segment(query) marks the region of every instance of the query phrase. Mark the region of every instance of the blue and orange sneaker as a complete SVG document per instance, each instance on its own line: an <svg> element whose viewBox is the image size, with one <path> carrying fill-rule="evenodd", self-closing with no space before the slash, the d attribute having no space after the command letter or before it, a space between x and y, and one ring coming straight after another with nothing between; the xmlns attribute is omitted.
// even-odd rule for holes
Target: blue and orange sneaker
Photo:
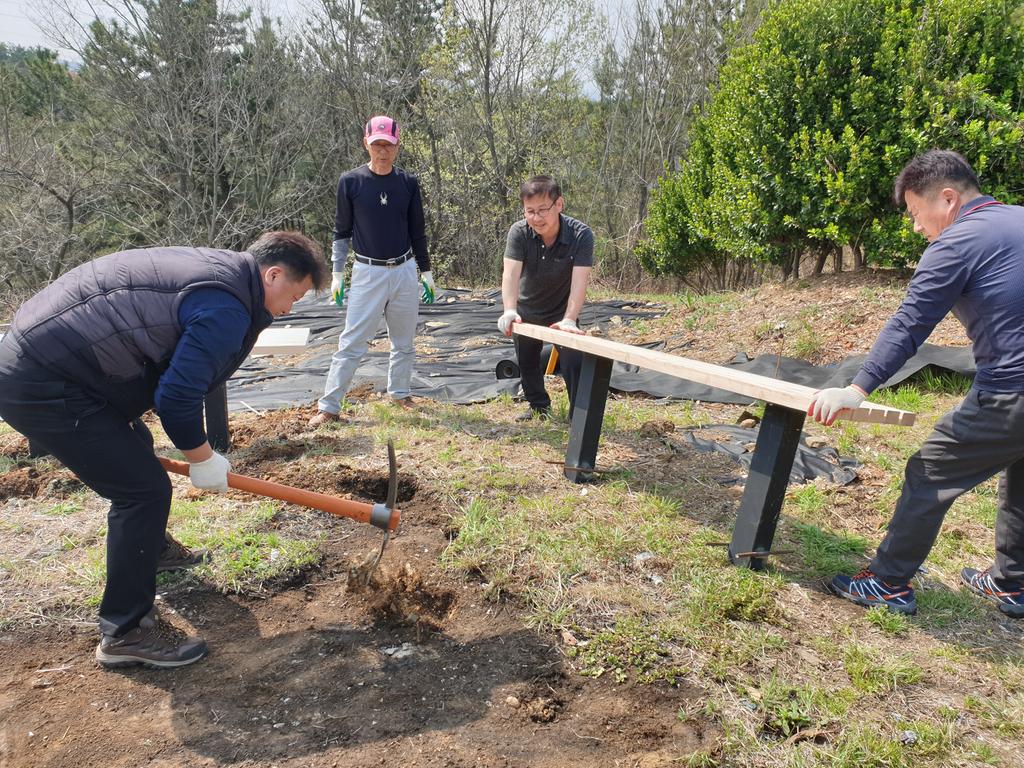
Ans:
<svg viewBox="0 0 1024 768"><path fill-rule="evenodd" d="M980 571L970 568L964 568L961 573L961 580L971 591L980 596L995 603L1002 613L1015 618L1024 618L1024 586L1020 583L1011 584L1004 581L998 581L989 573L987 569Z"/></svg>
<svg viewBox="0 0 1024 768"><path fill-rule="evenodd" d="M913 588L910 584L898 585L889 584L875 575L869 569L864 569L854 576L837 575L831 581L829 585L834 593L857 604L868 607L883 605L892 611L912 615L916 613L917 606Z"/></svg>

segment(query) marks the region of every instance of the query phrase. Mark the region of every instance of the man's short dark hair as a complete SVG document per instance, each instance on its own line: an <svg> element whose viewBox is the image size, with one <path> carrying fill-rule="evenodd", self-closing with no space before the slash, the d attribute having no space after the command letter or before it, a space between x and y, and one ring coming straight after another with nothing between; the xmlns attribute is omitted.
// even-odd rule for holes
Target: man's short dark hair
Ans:
<svg viewBox="0 0 1024 768"><path fill-rule="evenodd" d="M553 201L558 199L561 195L560 185L555 181L553 177L546 175L539 175L533 177L522 183L520 191L520 201L539 195L545 195Z"/></svg>
<svg viewBox="0 0 1024 768"><path fill-rule="evenodd" d="M263 234L246 249L256 260L260 267L277 265L285 267L290 279L300 282L307 277L311 277L314 289L323 290L328 283L328 273L321 248L316 242L301 233L293 231L271 231Z"/></svg>
<svg viewBox="0 0 1024 768"><path fill-rule="evenodd" d="M916 156L904 167L895 181L893 198L897 206L901 207L905 206L905 195L908 191L920 196L924 196L944 187L952 187L962 193L967 191L980 189L978 178L970 164L962 155L954 151L933 149Z"/></svg>

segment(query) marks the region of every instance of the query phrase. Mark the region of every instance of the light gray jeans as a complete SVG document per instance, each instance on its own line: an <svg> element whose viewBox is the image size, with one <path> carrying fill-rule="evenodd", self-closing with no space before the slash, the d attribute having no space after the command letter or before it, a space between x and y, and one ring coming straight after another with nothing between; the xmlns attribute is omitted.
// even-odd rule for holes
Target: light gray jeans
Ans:
<svg viewBox="0 0 1024 768"><path fill-rule="evenodd" d="M904 486L886 535L876 553L870 569L878 576L891 584L905 584L914 576L935 542L945 515L956 498L1001 472L995 532L995 560L989 571L998 580L1024 581L1024 393L999 393L981 392L972 388L959 406L942 417L918 452L909 459L905 472Z"/></svg>
<svg viewBox="0 0 1024 768"><path fill-rule="evenodd" d="M318 403L319 410L336 414L359 365L379 327L381 319L385 321L391 346L389 360L387 391L392 398L401 399L409 396L415 353L414 344L420 296L420 289L415 258L411 258L397 267L373 266L356 261L353 265L351 283L346 299L346 323L339 340L338 350L333 354L323 396Z"/></svg>

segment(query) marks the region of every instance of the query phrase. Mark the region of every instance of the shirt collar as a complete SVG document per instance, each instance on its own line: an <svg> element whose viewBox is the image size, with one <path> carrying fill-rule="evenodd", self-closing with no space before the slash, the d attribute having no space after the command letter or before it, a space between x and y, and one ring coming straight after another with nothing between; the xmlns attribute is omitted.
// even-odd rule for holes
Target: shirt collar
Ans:
<svg viewBox="0 0 1024 768"><path fill-rule="evenodd" d="M566 224L564 214L559 214L559 231L555 242L567 245L571 245L573 241L573 236ZM534 239L540 239L540 237L528 222L526 226L529 236Z"/></svg>
<svg viewBox="0 0 1024 768"><path fill-rule="evenodd" d="M981 206L988 204L995 203L995 199L991 196L987 195L981 195L962 205L954 221L958 221L966 215Z"/></svg>

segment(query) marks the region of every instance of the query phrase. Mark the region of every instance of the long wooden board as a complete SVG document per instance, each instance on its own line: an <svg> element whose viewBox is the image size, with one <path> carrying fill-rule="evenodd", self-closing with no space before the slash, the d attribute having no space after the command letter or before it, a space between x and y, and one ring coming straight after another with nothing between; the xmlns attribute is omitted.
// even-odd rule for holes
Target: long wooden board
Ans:
<svg viewBox="0 0 1024 768"><path fill-rule="evenodd" d="M659 351L634 346L601 338L575 334L542 326L517 323L513 325L514 333L681 378L805 412L809 407L817 390L807 386L691 359ZM866 402L857 409L843 414L842 419L855 422L913 426L916 417L915 413Z"/></svg>

